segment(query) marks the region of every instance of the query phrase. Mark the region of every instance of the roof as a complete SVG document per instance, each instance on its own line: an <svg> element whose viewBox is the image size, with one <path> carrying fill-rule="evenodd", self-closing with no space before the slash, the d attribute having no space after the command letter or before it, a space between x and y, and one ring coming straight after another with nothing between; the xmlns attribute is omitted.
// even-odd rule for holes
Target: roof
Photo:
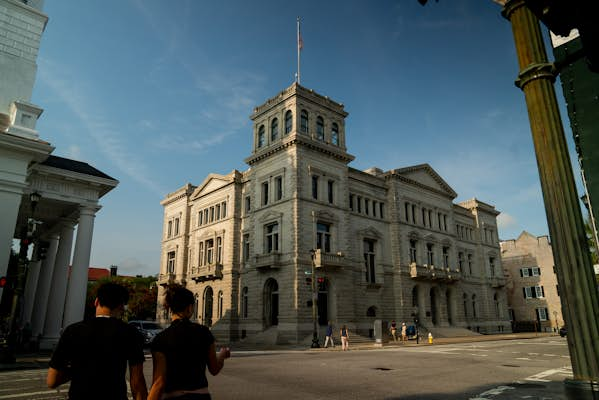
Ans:
<svg viewBox="0 0 599 400"><path fill-rule="evenodd" d="M109 277L110 276L110 272L108 269L102 268L89 267L88 272L88 281L96 281L100 279Z"/></svg>
<svg viewBox="0 0 599 400"><path fill-rule="evenodd" d="M51 155L45 160L39 164L56 168L102 178L112 180L117 180L88 164L84 162L74 160L56 156Z"/></svg>

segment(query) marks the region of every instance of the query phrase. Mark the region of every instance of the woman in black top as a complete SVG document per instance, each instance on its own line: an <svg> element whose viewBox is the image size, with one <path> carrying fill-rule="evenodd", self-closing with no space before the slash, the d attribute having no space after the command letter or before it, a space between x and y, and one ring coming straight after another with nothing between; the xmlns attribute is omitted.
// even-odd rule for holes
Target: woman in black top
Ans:
<svg viewBox="0 0 599 400"><path fill-rule="evenodd" d="M166 292L165 307L172 312L172 322L170 326L156 336L151 345L153 360L153 381L148 400L173 399L183 400L210 399L205 371L206 366L212 375L218 374L224 365L224 360L230 357L230 349L222 348L217 355L215 347L215 340L209 329L205 326L194 323L189 320L193 312L194 297L192 292L179 285L171 285Z"/></svg>

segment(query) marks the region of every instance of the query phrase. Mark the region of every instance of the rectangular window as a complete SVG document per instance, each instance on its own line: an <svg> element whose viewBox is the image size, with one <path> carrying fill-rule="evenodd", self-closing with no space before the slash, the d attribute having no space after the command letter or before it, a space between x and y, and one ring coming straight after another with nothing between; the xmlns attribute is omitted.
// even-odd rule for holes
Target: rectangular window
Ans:
<svg viewBox="0 0 599 400"><path fill-rule="evenodd" d="M199 243L198 262L199 266L203 266L205 264L204 253L204 243L202 242Z"/></svg>
<svg viewBox="0 0 599 400"><path fill-rule="evenodd" d="M520 272L521 277L528 277L530 276L529 272L530 272L528 268L522 268L521 267Z"/></svg>
<svg viewBox="0 0 599 400"><path fill-rule="evenodd" d="M404 207L405 219L406 222L409 222L409 203L405 202L407 203L404 203Z"/></svg>
<svg viewBox="0 0 599 400"><path fill-rule="evenodd" d="M360 213L362 212L362 198L359 196L357 196L357 212Z"/></svg>
<svg viewBox="0 0 599 400"><path fill-rule="evenodd" d="M443 215L443 230L446 231L447 231L447 216L445 215Z"/></svg>
<svg viewBox="0 0 599 400"><path fill-rule="evenodd" d="M435 265L434 264L434 259L433 244L429 243L425 246L427 246L427 261L429 266Z"/></svg>
<svg viewBox="0 0 599 400"><path fill-rule="evenodd" d="M217 263L221 263L222 261L222 239L221 237L217 237L216 242L216 261Z"/></svg>
<svg viewBox="0 0 599 400"><path fill-rule="evenodd" d="M266 247L265 249L266 253L278 252L279 248L279 242L278 223L273 223L265 226L265 243Z"/></svg>
<svg viewBox="0 0 599 400"><path fill-rule="evenodd" d="M251 211L251 201L250 196L246 196L245 199L245 212L248 213Z"/></svg>
<svg viewBox="0 0 599 400"><path fill-rule="evenodd" d="M349 194L349 207L352 212L354 209L354 196L353 194Z"/></svg>
<svg viewBox="0 0 599 400"><path fill-rule="evenodd" d="M373 200L372 205L372 211L373 217L376 217L377 215L377 202Z"/></svg>
<svg viewBox="0 0 599 400"><path fill-rule="evenodd" d="M328 201L331 205L334 201L334 181L330 180L327 183L327 189Z"/></svg>
<svg viewBox="0 0 599 400"><path fill-rule="evenodd" d="M206 241L206 264L209 265L213 264L214 256L214 239L210 239Z"/></svg>
<svg viewBox="0 0 599 400"><path fill-rule="evenodd" d="M222 218L226 218L227 214L227 203L225 202L224 201L221 205L221 216Z"/></svg>
<svg viewBox="0 0 599 400"><path fill-rule="evenodd" d="M172 236L172 221L168 221L167 226L167 238Z"/></svg>
<svg viewBox="0 0 599 400"><path fill-rule="evenodd" d="M536 298L543 298L544 296L544 291L542 286L537 286L539 285L535 286L534 287Z"/></svg>
<svg viewBox="0 0 599 400"><path fill-rule="evenodd" d="M283 189L282 178L283 177L279 176L275 178L275 182L276 198L277 201L282 199L283 195Z"/></svg>
<svg viewBox="0 0 599 400"><path fill-rule="evenodd" d="M532 270L532 276L540 276L541 272L540 274L540 268L538 267L533 267Z"/></svg>
<svg viewBox="0 0 599 400"><path fill-rule="evenodd" d="M374 249L375 245L375 241L368 239L364 239L363 242L364 259L365 265L365 274L366 282L372 283L376 283L375 272L375 253Z"/></svg>
<svg viewBox="0 0 599 400"><path fill-rule="evenodd" d="M490 257L489 260L490 273L493 278L495 275L495 261L493 257Z"/></svg>
<svg viewBox="0 0 599 400"><path fill-rule="evenodd" d="M326 253L331 253L331 234L330 225L322 222L317 222L317 239L316 248L321 250Z"/></svg>
<svg viewBox="0 0 599 400"><path fill-rule="evenodd" d="M460 252L458 254L458 265L459 271L463 271L463 254L464 253Z"/></svg>
<svg viewBox="0 0 599 400"><path fill-rule="evenodd" d="M381 219L384 218L384 205L383 203L379 203L379 216Z"/></svg>
<svg viewBox="0 0 599 400"><path fill-rule="evenodd" d="M220 204L219 204L215 206L215 220L219 220L221 218L220 213Z"/></svg>
<svg viewBox="0 0 599 400"><path fill-rule="evenodd" d="M469 274L472 275L473 273L473 271L472 254L468 254L467 257L468 262Z"/></svg>
<svg viewBox="0 0 599 400"><path fill-rule="evenodd" d="M523 287L523 290L524 298L530 299L528 298L533 298L533 294L532 289L531 287Z"/></svg>
<svg viewBox="0 0 599 400"><path fill-rule="evenodd" d="M213 206L208 210L210 210L209 221L212 223L214 220L214 211L215 211Z"/></svg>
<svg viewBox="0 0 599 400"><path fill-rule="evenodd" d="M269 201L268 197L269 195L269 186L268 182L264 182L263 184L262 182L262 205L267 205Z"/></svg>
<svg viewBox="0 0 599 400"><path fill-rule="evenodd" d="M365 214L368 215L369 215L369 209L370 201L367 199L365 199L364 202L364 206Z"/></svg>
<svg viewBox="0 0 599 400"><path fill-rule="evenodd" d="M248 261L249 259L250 249L250 245L249 241L250 239L250 235L248 234L244 234L243 237L243 259L244 261Z"/></svg>
<svg viewBox="0 0 599 400"><path fill-rule="evenodd" d="M449 266L449 247L443 247L442 252L443 250L443 266L444 268L448 268Z"/></svg>
<svg viewBox="0 0 599 400"><path fill-rule="evenodd" d="M417 241L415 240L410 240L410 249L409 247L410 261L412 263L416 263L417 256L416 245L417 245Z"/></svg>
<svg viewBox="0 0 599 400"><path fill-rule="evenodd" d="M536 309L538 320L541 321L546 321L548 320L547 313L548 315L547 308L538 308Z"/></svg>
<svg viewBox="0 0 599 400"><path fill-rule="evenodd" d="M199 211L198 214L198 226L201 226L203 223L203 211Z"/></svg>
<svg viewBox="0 0 599 400"><path fill-rule="evenodd" d="M427 212L425 208L422 208L422 222L423 226L427 227L425 226L427 225L426 222Z"/></svg>
<svg viewBox="0 0 599 400"><path fill-rule="evenodd" d="M415 224L416 224L416 216L415 218L416 212L416 207L413 203L411 206L411 211L412 223Z"/></svg>
<svg viewBox="0 0 599 400"><path fill-rule="evenodd" d="M167 253L167 273L171 274L175 273L175 252L173 251Z"/></svg>
<svg viewBox="0 0 599 400"><path fill-rule="evenodd" d="M174 228L174 234L175 236L179 235L179 223L180 219L179 218L175 218L174 223L175 221Z"/></svg>
<svg viewBox="0 0 599 400"><path fill-rule="evenodd" d="M209 211L210 210L206 209L204 211L204 224L208 224L209 222Z"/></svg>
<svg viewBox="0 0 599 400"><path fill-rule="evenodd" d="M319 177L315 175L312 175L312 198L314 199L318 199L318 185Z"/></svg>

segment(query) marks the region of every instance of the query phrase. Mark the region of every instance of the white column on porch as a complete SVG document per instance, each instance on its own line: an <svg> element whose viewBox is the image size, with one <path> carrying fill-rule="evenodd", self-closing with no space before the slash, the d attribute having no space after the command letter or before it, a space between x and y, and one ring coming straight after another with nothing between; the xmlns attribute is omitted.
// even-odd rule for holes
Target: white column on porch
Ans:
<svg viewBox="0 0 599 400"><path fill-rule="evenodd" d="M90 258L95 214L99 208L97 207L82 206L80 209L80 214L72 266L67 289L65 306L63 326L67 326L75 322L81 321L84 316Z"/></svg>
<svg viewBox="0 0 599 400"><path fill-rule="evenodd" d="M42 262L39 274L37 286L34 298L33 297L31 316L32 338L36 339L39 334L43 332L45 318L46 314L51 282L59 244L59 235L55 234L48 238L49 246L46 259Z"/></svg>
<svg viewBox="0 0 599 400"><path fill-rule="evenodd" d="M49 297L43 332L43 337L40 343L40 348L45 349L52 349L57 342L61 332L63 317L68 275L68 271L71 257L74 225L67 222L62 225L61 229L60 240L52 277L51 292Z"/></svg>

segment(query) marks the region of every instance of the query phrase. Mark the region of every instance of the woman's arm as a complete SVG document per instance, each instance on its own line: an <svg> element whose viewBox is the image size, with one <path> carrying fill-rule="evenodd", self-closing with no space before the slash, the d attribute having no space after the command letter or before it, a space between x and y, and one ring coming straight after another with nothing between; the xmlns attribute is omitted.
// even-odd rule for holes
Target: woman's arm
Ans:
<svg viewBox="0 0 599 400"><path fill-rule="evenodd" d="M164 354L160 352L152 352L153 362L153 380L151 388L148 396L148 400L160 400L165 388L166 380L166 358Z"/></svg>
<svg viewBox="0 0 599 400"><path fill-rule="evenodd" d="M213 376L218 374L224 365L224 360L230 357L230 349L225 347L220 350L218 354L216 352L216 348L215 343L212 343L208 351L208 364L207 362L208 369Z"/></svg>

